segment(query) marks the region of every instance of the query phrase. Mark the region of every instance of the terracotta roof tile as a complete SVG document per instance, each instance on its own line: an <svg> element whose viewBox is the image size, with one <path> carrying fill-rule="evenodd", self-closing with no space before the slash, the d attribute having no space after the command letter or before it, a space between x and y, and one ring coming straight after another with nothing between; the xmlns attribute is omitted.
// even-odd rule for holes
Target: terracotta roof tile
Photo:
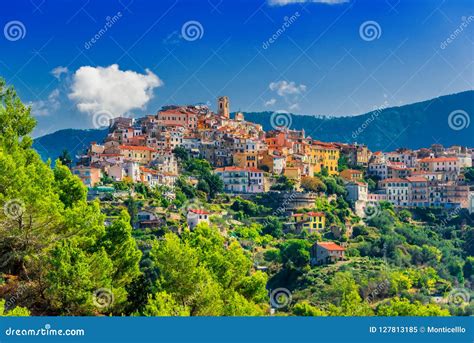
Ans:
<svg viewBox="0 0 474 343"><path fill-rule="evenodd" d="M333 242L317 242L317 245L322 247L328 250L333 251L345 251L345 248L344 248Z"/></svg>

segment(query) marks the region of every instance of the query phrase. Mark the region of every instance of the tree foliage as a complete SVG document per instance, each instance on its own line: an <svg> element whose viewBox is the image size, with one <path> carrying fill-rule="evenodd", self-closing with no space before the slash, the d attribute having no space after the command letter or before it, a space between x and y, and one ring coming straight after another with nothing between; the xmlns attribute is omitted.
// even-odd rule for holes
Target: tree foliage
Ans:
<svg viewBox="0 0 474 343"><path fill-rule="evenodd" d="M165 234L164 240L154 243L151 253L151 257L160 274L157 283L158 292L149 301L144 314L165 315L172 313L195 315L254 315L263 313L263 305L266 295L266 277L261 273L251 273L252 262L236 241L230 242L227 248L224 239L217 230L205 224L201 224L191 232L185 232L183 239L172 233Z"/></svg>

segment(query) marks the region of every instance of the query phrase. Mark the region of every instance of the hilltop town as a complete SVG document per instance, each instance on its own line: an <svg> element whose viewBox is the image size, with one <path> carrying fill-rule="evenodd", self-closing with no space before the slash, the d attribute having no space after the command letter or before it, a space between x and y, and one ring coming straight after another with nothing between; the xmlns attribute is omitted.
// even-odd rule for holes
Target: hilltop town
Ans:
<svg viewBox="0 0 474 343"><path fill-rule="evenodd" d="M370 151L366 145L356 143L322 142L310 136L305 130L297 131L287 127L275 127L273 131L264 132L261 126L247 121L242 113L235 113L234 118L230 118L229 98L223 96L218 99L216 114L205 105L189 106L165 106L155 114L137 119L120 117L111 120L109 132L104 142L93 142L85 154L79 157L77 164L71 169L92 190L102 183L104 177L115 182L128 181L152 187L165 186L170 188L170 196L182 170L176 151L181 151L191 157L207 160L223 183L223 192L235 195L248 195L283 190L287 191L316 192L314 175L340 176L347 193L345 197L356 214L363 218L382 202L388 202L398 208L432 207L448 209L466 209L473 212L474 198L464 174L472 167L474 150L468 147L454 146L448 148L435 144L428 148L412 150L402 148L390 152ZM288 188L281 185L286 182L292 183ZM190 180L196 186L198 180Z"/></svg>

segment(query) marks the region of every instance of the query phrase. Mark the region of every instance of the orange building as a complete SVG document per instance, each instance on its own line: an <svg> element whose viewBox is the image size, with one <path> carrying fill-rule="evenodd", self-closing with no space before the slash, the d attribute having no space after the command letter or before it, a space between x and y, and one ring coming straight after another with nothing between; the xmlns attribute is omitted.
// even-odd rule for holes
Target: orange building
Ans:
<svg viewBox="0 0 474 343"><path fill-rule="evenodd" d="M83 183L88 187L93 187L98 183L100 182L101 176L101 170L98 168L91 167L85 166L76 166L72 168L72 173L80 178Z"/></svg>
<svg viewBox="0 0 474 343"><path fill-rule="evenodd" d="M258 164L258 152L256 151L247 151L243 152L238 152L233 154L233 164L236 166L243 168L257 168Z"/></svg>
<svg viewBox="0 0 474 343"><path fill-rule="evenodd" d="M357 181L363 179L363 172L359 170L349 169L347 169L340 172L340 176L344 179L350 181Z"/></svg>

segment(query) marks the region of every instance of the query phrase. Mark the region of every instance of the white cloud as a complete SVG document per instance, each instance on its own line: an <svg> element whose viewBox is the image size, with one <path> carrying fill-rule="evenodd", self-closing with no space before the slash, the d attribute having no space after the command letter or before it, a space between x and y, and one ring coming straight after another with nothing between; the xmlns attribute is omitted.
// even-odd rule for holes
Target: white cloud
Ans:
<svg viewBox="0 0 474 343"><path fill-rule="evenodd" d="M340 4L349 2L349 0L268 0L268 4L272 6L284 6L289 4L306 3L318 3L331 5L336 4Z"/></svg>
<svg viewBox="0 0 474 343"><path fill-rule="evenodd" d="M284 101L288 106L288 110L291 111L299 110L299 103L303 97L303 93L306 92L306 85L302 84L297 84L293 81L287 82L289 81L282 80L281 81L273 82L269 84L269 89L272 91L277 93Z"/></svg>
<svg viewBox="0 0 474 343"><path fill-rule="evenodd" d="M270 83L269 87L271 91L276 91L278 95L283 97L289 95L297 95L302 93L306 90L306 86L302 84L300 85L296 85L296 83L292 81L288 82L283 80L283 81L274 82Z"/></svg>
<svg viewBox="0 0 474 343"><path fill-rule="evenodd" d="M264 106L266 107L275 105L276 101L276 100L277 99L273 98L267 101L265 101Z"/></svg>
<svg viewBox="0 0 474 343"><path fill-rule="evenodd" d="M290 104L289 109L291 111L298 110L300 109L299 104L296 103L291 105Z"/></svg>
<svg viewBox="0 0 474 343"><path fill-rule="evenodd" d="M80 68L74 73L69 98L76 102L79 111L91 114L100 111L109 111L115 116L120 116L133 109L138 108L143 108L153 96L153 89L164 84L157 75L147 69L145 74L141 74L130 70L122 71L116 63L107 67L98 67L84 66Z"/></svg>
<svg viewBox="0 0 474 343"><path fill-rule="evenodd" d="M67 67L59 66L55 68L51 71L51 73L55 78L59 80L60 79L62 74L67 74L69 71Z"/></svg>
<svg viewBox="0 0 474 343"><path fill-rule="evenodd" d="M58 110L60 106L59 97L60 94L59 89L54 89L48 96L47 100L40 100L28 103L33 108L31 109L33 116L47 116L51 114L51 112Z"/></svg>

